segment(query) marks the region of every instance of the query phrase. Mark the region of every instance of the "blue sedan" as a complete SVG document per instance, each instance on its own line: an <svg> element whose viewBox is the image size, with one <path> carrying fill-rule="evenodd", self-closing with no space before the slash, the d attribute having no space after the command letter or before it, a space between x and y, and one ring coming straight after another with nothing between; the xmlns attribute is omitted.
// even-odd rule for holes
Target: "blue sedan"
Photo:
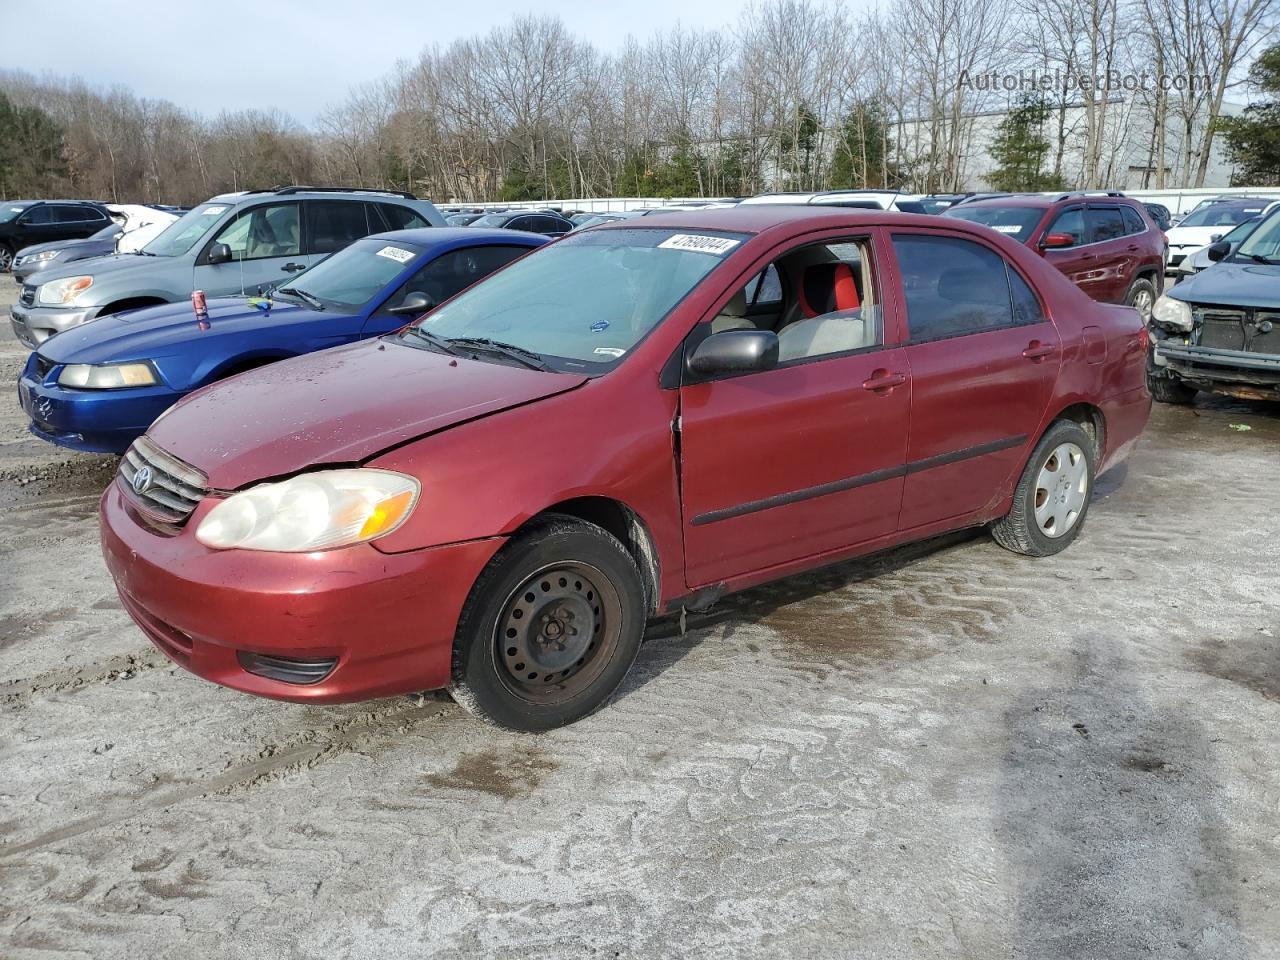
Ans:
<svg viewBox="0 0 1280 960"><path fill-rule="evenodd" d="M219 298L208 302L206 317L197 316L191 303L167 304L100 318L51 337L30 356L18 382L19 401L31 420L30 431L43 440L82 451L121 453L162 413L187 394L210 383L280 359L391 332L547 240L543 235L498 229L426 228L373 235L358 241L258 297Z"/></svg>

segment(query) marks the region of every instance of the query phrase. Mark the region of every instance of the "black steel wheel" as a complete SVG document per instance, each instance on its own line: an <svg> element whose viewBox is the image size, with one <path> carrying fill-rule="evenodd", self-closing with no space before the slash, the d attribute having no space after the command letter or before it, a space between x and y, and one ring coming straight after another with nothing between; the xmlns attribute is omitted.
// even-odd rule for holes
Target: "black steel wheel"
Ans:
<svg viewBox="0 0 1280 960"><path fill-rule="evenodd" d="M614 693L637 656L646 617L645 589L635 562L622 543L602 528L576 518L553 515L534 522L495 555L478 578L460 616L454 647L450 693L463 707L482 718L512 729L536 732L568 724L597 709Z"/></svg>

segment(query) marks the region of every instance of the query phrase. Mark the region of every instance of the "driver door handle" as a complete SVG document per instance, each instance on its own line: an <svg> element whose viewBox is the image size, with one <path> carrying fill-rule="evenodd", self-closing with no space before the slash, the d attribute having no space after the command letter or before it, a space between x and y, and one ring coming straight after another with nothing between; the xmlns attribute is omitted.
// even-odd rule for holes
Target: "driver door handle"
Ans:
<svg viewBox="0 0 1280 960"><path fill-rule="evenodd" d="M884 370L876 370L871 377L862 383L862 388L871 391L884 391L904 384L908 381L905 375Z"/></svg>
<svg viewBox="0 0 1280 960"><path fill-rule="evenodd" d="M285 265L281 269L285 272L296 272L306 269L306 265L298 263L290 263Z"/></svg>

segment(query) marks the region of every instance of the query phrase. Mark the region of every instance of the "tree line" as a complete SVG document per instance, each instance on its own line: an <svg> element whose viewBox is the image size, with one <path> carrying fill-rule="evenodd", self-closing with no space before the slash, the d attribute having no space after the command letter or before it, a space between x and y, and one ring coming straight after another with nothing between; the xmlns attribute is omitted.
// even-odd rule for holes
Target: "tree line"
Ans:
<svg viewBox="0 0 1280 960"><path fill-rule="evenodd" d="M1150 187L1203 185L1228 94L1248 82L1248 67L1273 37L1277 0L898 0L859 16L828 0L762 0L744 9L737 23L715 30L665 29L607 52L580 40L559 17L526 16L398 63L380 80L352 89L308 128L278 110L227 111L212 118L122 89L100 90L77 78L40 78L0 70L0 196L64 194L122 202L196 202L219 192L289 183L355 184L408 190L438 200L551 199L560 197L742 195L769 189L900 187L917 193L963 188L974 158L990 152L998 168L977 172L1011 189L1108 186L1131 163L1133 142L1145 144ZM1194 83L1108 87L1088 79L1144 76L1198 78ZM990 111L1009 111L990 144L977 117ZM1001 79L1021 75L1051 80L1030 93Z"/></svg>

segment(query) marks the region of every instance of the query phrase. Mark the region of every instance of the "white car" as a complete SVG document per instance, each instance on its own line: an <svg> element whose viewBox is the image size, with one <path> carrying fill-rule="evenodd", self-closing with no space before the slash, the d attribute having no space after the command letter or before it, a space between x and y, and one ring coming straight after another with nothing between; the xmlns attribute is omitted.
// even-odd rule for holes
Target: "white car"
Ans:
<svg viewBox="0 0 1280 960"><path fill-rule="evenodd" d="M137 252L179 217L175 214L140 204L106 204L107 208L117 222L122 226L124 233L117 241L116 248L117 253Z"/></svg>
<svg viewBox="0 0 1280 960"><path fill-rule="evenodd" d="M1166 233L1169 249L1169 260L1165 270L1167 275L1176 276L1180 265L1185 257L1220 239L1240 224L1248 220L1265 216L1280 205L1280 199L1259 197L1221 199L1198 207Z"/></svg>

